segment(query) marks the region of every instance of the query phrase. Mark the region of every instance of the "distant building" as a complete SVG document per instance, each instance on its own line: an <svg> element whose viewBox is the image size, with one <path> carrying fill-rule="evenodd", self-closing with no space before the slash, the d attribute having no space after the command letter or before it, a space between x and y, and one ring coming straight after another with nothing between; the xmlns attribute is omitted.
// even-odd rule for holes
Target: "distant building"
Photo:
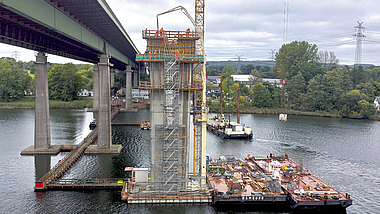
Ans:
<svg viewBox="0 0 380 214"><path fill-rule="evenodd" d="M380 110L380 96L377 96L374 101L374 104L376 108L376 114L379 114Z"/></svg>
<svg viewBox="0 0 380 214"><path fill-rule="evenodd" d="M238 82L248 87L250 87L252 85L252 81L256 79L258 77L254 77L251 75L231 75L232 79L233 77L234 82ZM262 77L261 82L267 82L271 84L272 85L276 84L280 84L281 83L281 79L273 79L267 78L263 78Z"/></svg>
<svg viewBox="0 0 380 214"><path fill-rule="evenodd" d="M82 90L77 93L78 96L87 97L91 97L93 96L93 92L91 88L89 86L85 86L84 89L80 89Z"/></svg>
<svg viewBox="0 0 380 214"><path fill-rule="evenodd" d="M283 81L280 79L274 79L266 78L262 78L262 82L267 82L271 84L271 85L278 84L279 84Z"/></svg>

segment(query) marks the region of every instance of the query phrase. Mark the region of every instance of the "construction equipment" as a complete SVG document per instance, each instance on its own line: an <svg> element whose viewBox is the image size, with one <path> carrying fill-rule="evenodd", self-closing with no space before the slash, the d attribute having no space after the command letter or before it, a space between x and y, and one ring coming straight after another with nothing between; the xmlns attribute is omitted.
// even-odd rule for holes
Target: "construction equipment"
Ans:
<svg viewBox="0 0 380 214"><path fill-rule="evenodd" d="M194 82L202 85L203 91L193 91L193 107L194 139L193 172L193 176L197 176L202 178L206 176L206 126L208 109L206 105L206 70L205 66L206 62L204 44L204 11L205 7L204 0L195 0L195 21L191 16L185 8L181 6L178 6L162 13L157 14L157 31L159 31L159 25L158 18L159 16L180 10L182 12L187 16L194 26L197 35L199 39L196 42L196 50L197 54L202 55L204 60L201 62L195 65L194 74Z"/></svg>

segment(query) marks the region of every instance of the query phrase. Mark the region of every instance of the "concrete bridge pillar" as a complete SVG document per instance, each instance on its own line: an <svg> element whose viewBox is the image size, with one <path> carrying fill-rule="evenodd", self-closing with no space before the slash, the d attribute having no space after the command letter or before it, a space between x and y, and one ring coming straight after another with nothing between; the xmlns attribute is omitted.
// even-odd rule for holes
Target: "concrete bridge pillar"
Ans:
<svg viewBox="0 0 380 214"><path fill-rule="evenodd" d="M115 75L115 72L113 71L111 71L110 76L110 86L113 87L114 85L114 81L115 77L114 79Z"/></svg>
<svg viewBox="0 0 380 214"><path fill-rule="evenodd" d="M133 88L138 88L139 83L138 82L138 72L134 72L133 75Z"/></svg>
<svg viewBox="0 0 380 214"><path fill-rule="evenodd" d="M93 111L99 111L99 79L99 69L98 65L94 65L93 72L94 70L94 77L93 75L94 80L93 87Z"/></svg>
<svg viewBox="0 0 380 214"><path fill-rule="evenodd" d="M110 76L109 72L110 72L109 56L107 54L103 54L100 56L99 65L98 63L99 69L99 110L98 133L98 148L110 148L112 143L111 140L111 116L110 93Z"/></svg>
<svg viewBox="0 0 380 214"><path fill-rule="evenodd" d="M131 75L132 71L130 66L127 66L126 69L126 102L125 107L127 110L132 108L132 77Z"/></svg>
<svg viewBox="0 0 380 214"><path fill-rule="evenodd" d="M34 145L34 149L48 149L51 144L50 122L49 111L49 104L48 81L47 58L44 52L38 52L36 57L35 80L35 122Z"/></svg>

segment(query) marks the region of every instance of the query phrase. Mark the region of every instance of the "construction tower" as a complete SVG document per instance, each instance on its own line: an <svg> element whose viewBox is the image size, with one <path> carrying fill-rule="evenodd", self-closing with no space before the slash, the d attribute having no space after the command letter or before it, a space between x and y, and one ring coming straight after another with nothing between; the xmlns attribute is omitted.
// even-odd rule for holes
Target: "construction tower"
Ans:
<svg viewBox="0 0 380 214"><path fill-rule="evenodd" d="M140 82L140 89L149 90L151 95L151 177L149 189L166 193L184 191L190 188L188 184L189 170L190 114L190 96L193 91L202 91L202 83L193 80L194 74L194 66L204 61L204 56L196 53L196 42L199 38L194 31L187 30L183 31L151 30L145 29L142 33L143 37L147 42L146 52L136 56L136 61L143 61L150 72L150 82Z"/></svg>

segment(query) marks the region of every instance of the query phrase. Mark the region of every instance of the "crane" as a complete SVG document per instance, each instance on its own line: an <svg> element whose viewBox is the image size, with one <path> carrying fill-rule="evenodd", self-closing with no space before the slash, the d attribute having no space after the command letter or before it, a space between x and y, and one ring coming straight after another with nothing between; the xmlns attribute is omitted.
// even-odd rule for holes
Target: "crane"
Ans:
<svg viewBox="0 0 380 214"><path fill-rule="evenodd" d="M162 15L177 11L180 11L184 13L192 23L195 28L196 33L199 39L196 42L196 50L197 54L202 55L204 60L204 62L195 66L194 73L194 82L202 82L202 91L194 91L194 110L199 110L194 112L194 145L193 168L193 176L198 176L202 178L205 178L206 174L206 129L207 117L208 109L206 105L206 69L205 67L206 61L204 45L204 11L205 7L204 0L195 0L195 21L191 16L186 9L182 6L178 6L171 9L162 13L156 15L157 21L157 31L159 30L159 26L158 17ZM203 179L201 179L201 186L205 185L205 179Z"/></svg>

